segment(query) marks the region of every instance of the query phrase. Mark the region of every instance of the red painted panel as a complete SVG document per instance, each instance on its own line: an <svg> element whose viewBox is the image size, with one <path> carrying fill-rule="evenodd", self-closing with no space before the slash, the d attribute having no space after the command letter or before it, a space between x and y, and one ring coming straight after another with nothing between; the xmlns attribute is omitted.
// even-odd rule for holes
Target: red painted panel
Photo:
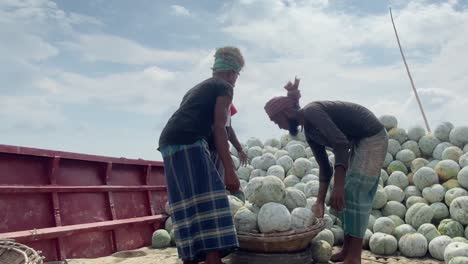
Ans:
<svg viewBox="0 0 468 264"><path fill-rule="evenodd" d="M166 192L161 192L155 191L157 192L152 192L152 195L154 203L153 203L155 207L154 209L156 214L165 214L165 205L168 199L167 196Z"/></svg>
<svg viewBox="0 0 468 264"><path fill-rule="evenodd" d="M49 184L49 180L47 174L47 169L48 167L47 162L48 158L39 157L31 156L20 156L12 154L0 153L0 184L17 185L34 185Z"/></svg>
<svg viewBox="0 0 468 264"><path fill-rule="evenodd" d="M58 248L58 244L57 239L51 239L49 240L44 240L32 242L24 243L25 244L30 247L36 250L37 251L41 251L42 253L41 255L46 257L45 262L51 261L59 259L57 248Z"/></svg>
<svg viewBox="0 0 468 264"><path fill-rule="evenodd" d="M63 244L65 255L66 253L67 258L93 258L105 256L109 255L113 253L112 246L111 235L111 231L102 231L98 232L88 232L84 233L76 234L69 236L63 238L64 246Z"/></svg>
<svg viewBox="0 0 468 264"><path fill-rule="evenodd" d="M26 194L0 194L0 233L7 232L11 232L23 230L51 227L55 226L52 202L50 194L38 194L28 193Z"/></svg>
<svg viewBox="0 0 468 264"><path fill-rule="evenodd" d="M107 198L107 193L59 193L59 201L61 213L60 213L63 225L69 225L87 223L105 221L111 220L110 207Z"/></svg>
<svg viewBox="0 0 468 264"><path fill-rule="evenodd" d="M165 186L166 185L166 181L164 173L164 167L154 166L152 166L151 169L151 175L149 183L149 185L161 185Z"/></svg>
<svg viewBox="0 0 468 264"><path fill-rule="evenodd" d="M101 185L105 184L105 178L106 164L101 162L94 162L77 160L65 159L61 159L57 177L57 185L77 185L81 186L88 185Z"/></svg>
<svg viewBox="0 0 468 264"><path fill-rule="evenodd" d="M129 226L125 228L120 228L115 230L115 236L117 248L117 251L129 250L151 245L151 240L154 229L151 225L132 225L134 226Z"/></svg>
<svg viewBox="0 0 468 264"><path fill-rule="evenodd" d="M121 219L137 217L151 215L149 203L147 194L144 192L113 192L114 206L116 213L117 219Z"/></svg>
<svg viewBox="0 0 468 264"><path fill-rule="evenodd" d="M113 164L112 168L112 172L110 182L111 185L123 185L130 186L145 185L144 166L137 165L119 164Z"/></svg>

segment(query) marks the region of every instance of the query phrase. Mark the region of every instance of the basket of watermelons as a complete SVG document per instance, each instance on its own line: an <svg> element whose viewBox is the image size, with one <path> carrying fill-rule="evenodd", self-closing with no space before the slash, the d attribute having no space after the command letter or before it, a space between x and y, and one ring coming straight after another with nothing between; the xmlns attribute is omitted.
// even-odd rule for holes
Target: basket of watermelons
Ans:
<svg viewBox="0 0 468 264"><path fill-rule="evenodd" d="M253 233L238 231L237 236L238 234L239 245L240 249L246 251L269 253L279 253L298 252L307 248L315 236L325 228L325 222L321 219L317 219L313 225L303 229L297 229L283 232L267 233Z"/></svg>

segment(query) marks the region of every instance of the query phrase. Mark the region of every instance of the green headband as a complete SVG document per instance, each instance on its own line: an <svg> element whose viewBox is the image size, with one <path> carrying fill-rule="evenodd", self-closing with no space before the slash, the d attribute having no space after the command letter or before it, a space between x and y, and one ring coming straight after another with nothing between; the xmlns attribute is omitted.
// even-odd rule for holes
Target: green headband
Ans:
<svg viewBox="0 0 468 264"><path fill-rule="evenodd" d="M216 72L221 71L227 71L232 70L238 73L239 73L242 68L235 60L234 58L216 57L215 60L212 70Z"/></svg>

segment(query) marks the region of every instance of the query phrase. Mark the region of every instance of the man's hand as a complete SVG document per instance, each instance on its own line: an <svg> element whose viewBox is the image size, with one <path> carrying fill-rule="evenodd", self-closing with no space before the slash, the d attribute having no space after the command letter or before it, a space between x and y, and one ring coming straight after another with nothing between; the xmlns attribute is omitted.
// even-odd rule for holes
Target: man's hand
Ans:
<svg viewBox="0 0 468 264"><path fill-rule="evenodd" d="M246 166L248 163L248 157L246 153L242 150L237 152L239 153L238 154L240 161L241 166Z"/></svg>
<svg viewBox="0 0 468 264"><path fill-rule="evenodd" d="M335 171L333 191L331 196L330 203L331 208L335 210L336 212L340 212L344 209L345 205L345 187L344 189L345 181L345 177L346 171L344 167L340 165L335 167ZM361 191L359 190L354 190L357 191Z"/></svg>
<svg viewBox="0 0 468 264"><path fill-rule="evenodd" d="M226 189L230 191L231 193L235 193L239 191L240 187L240 182L234 170L226 170L225 173L225 181Z"/></svg>
<svg viewBox="0 0 468 264"><path fill-rule="evenodd" d="M312 211L315 217L319 218L323 218L324 214L324 201L317 200L313 206L312 209Z"/></svg>
<svg viewBox="0 0 468 264"><path fill-rule="evenodd" d="M341 186L334 186L331 198L330 203L331 208L335 210L336 212L340 212L344 209L345 205L344 192L344 188ZM358 191L360 190L355 190Z"/></svg>

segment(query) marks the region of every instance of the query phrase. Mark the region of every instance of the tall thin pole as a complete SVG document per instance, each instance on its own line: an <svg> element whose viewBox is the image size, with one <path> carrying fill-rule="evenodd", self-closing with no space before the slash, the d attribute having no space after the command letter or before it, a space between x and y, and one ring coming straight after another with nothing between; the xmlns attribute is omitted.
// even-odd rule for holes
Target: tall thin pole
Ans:
<svg viewBox="0 0 468 264"><path fill-rule="evenodd" d="M389 7L390 15L393 27L398 44L402 58L404 62L412 87L421 112L428 132L431 132L431 130L428 122L422 105L419 96L415 87L414 82L412 77L407 63L403 52L394 21L392 13L391 7Z"/></svg>

